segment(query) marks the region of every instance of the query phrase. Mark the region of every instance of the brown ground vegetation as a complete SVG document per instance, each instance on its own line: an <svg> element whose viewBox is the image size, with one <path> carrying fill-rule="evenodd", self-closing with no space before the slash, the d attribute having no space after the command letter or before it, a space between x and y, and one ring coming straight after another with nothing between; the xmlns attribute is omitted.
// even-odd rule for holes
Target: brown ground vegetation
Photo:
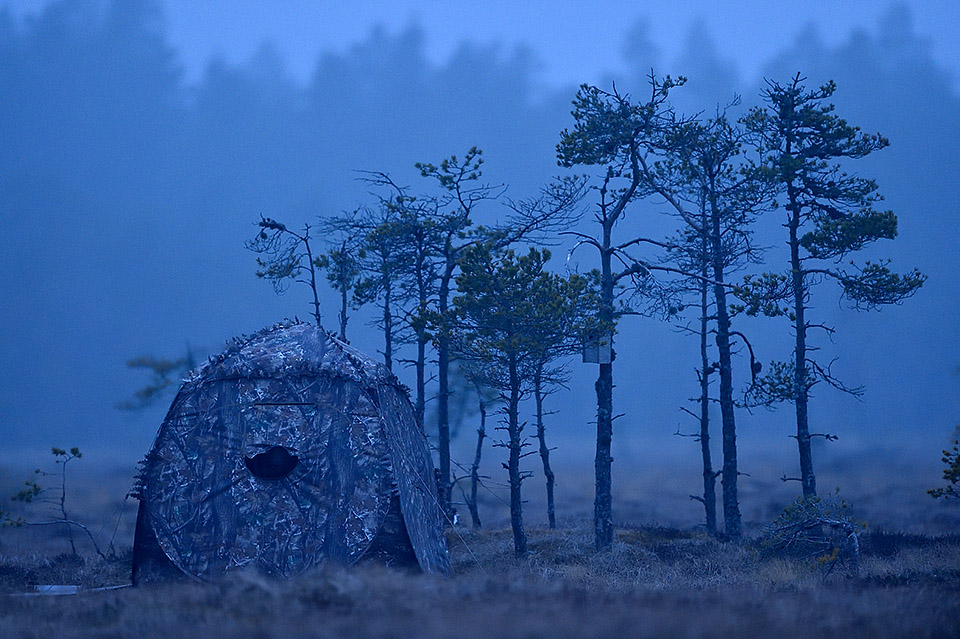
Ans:
<svg viewBox="0 0 960 639"><path fill-rule="evenodd" d="M529 528L530 556L516 561L505 507L489 492L482 508L493 529L473 530L462 525L449 535L454 575L444 579L367 564L351 569L326 567L286 582L276 582L255 573L240 573L213 584L180 583L56 597L17 596L39 584L78 584L86 589L128 583L136 500L122 501L131 474L117 471L94 477L78 472L69 496L71 511L92 530L105 550L114 542L107 562L96 557L86 540L77 537L83 560L69 554L64 530L55 527L0 529L0 639L67 637L376 637L934 637L960 637L960 536L955 534L959 511L929 498L920 486L894 490L890 482L866 482L867 491L847 476L857 517L869 521L858 573L851 574L841 565L830 571L817 566L816 558L780 558L764 554L756 539L763 524L792 498L777 481L744 496L750 538L743 544L720 543L694 528L702 510L662 476L647 471L619 497L618 533L611 553L595 554L589 511L589 475L568 475L557 531L534 525ZM0 496L15 493L27 473L9 472L0 480ZM535 489L529 489L531 519L542 510ZM630 521L659 521L663 526L629 527ZM40 516L44 511L27 508L17 514ZM880 525L907 532L882 532Z"/></svg>
<svg viewBox="0 0 960 639"><path fill-rule="evenodd" d="M0 556L0 637L265 637L575 637L698 637L735 636L960 637L960 537L868 533L864 539L864 556L858 574L817 568L814 561L766 557L751 544L724 544L699 533L660 528L620 529L612 553L595 554L588 524L567 530L531 529L529 558L515 561L509 529L451 533L454 576L442 579L368 564L351 569L327 567L282 583L248 571L212 584L178 583L56 597L9 596L39 583L75 583L90 588L124 582L130 564L127 552L107 562L93 558Z"/></svg>

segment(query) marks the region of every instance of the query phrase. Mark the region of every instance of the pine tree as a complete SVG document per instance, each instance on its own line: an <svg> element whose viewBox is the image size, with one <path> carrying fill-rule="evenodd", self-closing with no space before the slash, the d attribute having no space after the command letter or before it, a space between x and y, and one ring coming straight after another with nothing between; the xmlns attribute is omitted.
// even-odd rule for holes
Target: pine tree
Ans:
<svg viewBox="0 0 960 639"><path fill-rule="evenodd" d="M279 221L261 216L258 226L260 230L254 238L246 243L246 248L260 255L255 259L259 268L256 272L257 277L271 282L277 295L285 292L291 282L305 284L310 288L312 295L312 314L317 326L323 326L318 288L317 263L311 243L315 238L311 237L311 225L305 223L301 232L294 231Z"/></svg>
<svg viewBox="0 0 960 639"><path fill-rule="evenodd" d="M723 461L721 473L725 536L732 538L741 537L741 517L738 498L738 467L733 368L733 345L735 337L746 338L733 328L727 302L730 273L758 257L752 239L753 224L763 207L767 191L766 184L743 156L743 130L722 112L711 119L685 122L670 132L664 145L665 157L650 173L652 186L674 209L682 223L682 230L668 246L669 262L684 275L683 281L699 293L701 353L701 365L698 372L701 389L699 422L701 426L699 436L703 460L704 494L702 498L706 510L708 531L715 520L712 504L715 476L710 459L708 426L709 376L715 369L719 378L719 403L721 414ZM706 337L709 323L713 328L718 357L717 365L707 364ZM712 298L712 313L708 314L708 292Z"/></svg>
<svg viewBox="0 0 960 639"><path fill-rule="evenodd" d="M359 257L360 247L360 239L356 233L350 233L345 230L340 232L341 237L333 242L333 246L315 259L316 266L325 270L328 283L340 296L340 308L338 313L339 327L338 339L349 344L346 333L348 321L348 309L351 304L351 297L360 281L361 275L361 269ZM358 306L358 300L354 294L353 299L353 307Z"/></svg>
<svg viewBox="0 0 960 639"><path fill-rule="evenodd" d="M942 476L947 485L943 487L934 488L927 491L933 498L956 499L960 499L960 427L958 427L955 432L951 442L951 448L943 450L941 459L945 466Z"/></svg>
<svg viewBox="0 0 960 639"><path fill-rule="evenodd" d="M653 193L643 169L647 157L656 155L666 132L677 124L668 102L670 89L683 83L683 79L658 79L651 74L651 93L646 102L635 103L627 96L582 84L573 102L574 128L562 131L557 148L558 164L565 167L596 166L601 172L599 186L594 187L598 196L594 218L599 228L596 236L577 232L578 246L592 246L599 254L600 268L598 274L598 333L611 339L623 312L618 298L628 282L645 279L649 267L630 257L626 250L645 241L642 237L615 238L614 230L631 204ZM594 514L595 542L597 550L609 550L613 542L611 448L613 429L613 355L612 349L609 361L600 362L596 385L597 401L596 479Z"/></svg>
<svg viewBox="0 0 960 639"><path fill-rule="evenodd" d="M543 338L541 319L546 315L570 318L566 329L574 331L577 303L586 287L586 281L578 275L563 278L544 271L550 256L549 251L532 248L524 255L486 243L469 248L462 257L456 282L459 293L454 299L454 330L449 335L459 358L465 360L478 384L500 391L504 406L504 426L499 429L507 432L506 440L496 445L508 448L508 462L504 464L509 476L511 521L516 556L523 556L527 552L526 536L523 526L521 484L531 473L520 470L521 450L529 444L523 434L524 426L520 419L520 402L534 390L536 374L551 376L557 375L557 368L543 365L548 342Z"/></svg>
<svg viewBox="0 0 960 639"><path fill-rule="evenodd" d="M778 188L778 197L783 199L788 234L789 270L747 277L737 294L745 302L737 307L751 315L783 316L789 318L795 337L793 361L773 363L756 388L754 400L768 405L787 400L795 405L802 489L805 497L815 496L817 492L812 456L811 437L831 435L810 432L808 406L812 388L821 381L844 392L859 394L861 389L844 385L829 369L814 358L809 340L811 331L821 329L832 335L835 329L809 319L810 301L816 284L828 280L840 285L841 296L857 310L874 309L886 304L897 304L916 293L926 277L916 270L901 276L888 268L888 260L866 261L861 266L846 257L878 240L896 238L898 220L892 211L875 209L882 200L874 181L846 173L842 167L890 144L880 135L864 133L835 114L833 105L827 102L837 88L832 81L809 91L799 73L786 86L770 80L762 95L765 106L753 108L744 119L745 128L753 135L761 158L760 168Z"/></svg>

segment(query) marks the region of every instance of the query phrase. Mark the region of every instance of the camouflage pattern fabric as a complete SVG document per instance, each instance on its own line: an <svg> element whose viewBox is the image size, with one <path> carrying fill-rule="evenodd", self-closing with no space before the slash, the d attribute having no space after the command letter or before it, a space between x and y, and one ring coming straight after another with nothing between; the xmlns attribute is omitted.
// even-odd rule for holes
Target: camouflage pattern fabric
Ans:
<svg viewBox="0 0 960 639"><path fill-rule="evenodd" d="M209 579L243 566L254 566L280 577L290 577L326 560L350 565L362 557L384 525L392 500L399 501L410 544L423 571L447 573L449 566L430 453L424 436L417 426L404 387L381 366L312 324L295 323L276 326L239 341L192 373L180 389L144 463L139 491L160 548L180 570L199 579ZM279 445L296 459L291 471L281 478L263 478L252 473L250 459Z"/></svg>

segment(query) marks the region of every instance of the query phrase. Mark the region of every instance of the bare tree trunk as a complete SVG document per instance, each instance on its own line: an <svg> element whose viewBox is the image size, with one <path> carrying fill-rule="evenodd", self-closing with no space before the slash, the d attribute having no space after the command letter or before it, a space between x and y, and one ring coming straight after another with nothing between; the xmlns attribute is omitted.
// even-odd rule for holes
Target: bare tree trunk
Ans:
<svg viewBox="0 0 960 639"><path fill-rule="evenodd" d="M340 250L340 258L332 263L337 270L337 279L341 295L341 301L339 313L339 322L340 328L339 337L340 341L349 344L349 341L346 336L346 329L348 321L348 296L350 288L347 284L348 279L345 274L347 267L343 265L342 261L348 252L346 239L341 243Z"/></svg>
<svg viewBox="0 0 960 639"><path fill-rule="evenodd" d="M383 316L384 344L384 349L383 353L385 366L388 371L392 372L393 355L393 321L391 303L391 285L385 282L384 291Z"/></svg>
<svg viewBox="0 0 960 639"><path fill-rule="evenodd" d="M473 528L481 528L481 521L479 515L477 500L477 496L479 483L479 467L481 459L483 441L485 437L486 405L482 398L479 401L480 421L480 425L477 431L477 441L473 463L471 467L471 476L470 497L467 504L471 516Z"/></svg>
<svg viewBox="0 0 960 639"><path fill-rule="evenodd" d="M415 413L421 428L426 432L425 416L426 388L426 349L429 342L427 313L429 312L431 275L430 277L428 242L425 229L418 222L413 226L414 242L412 272L412 280L416 287L415 310L408 315L407 321L415 337L417 352L416 359L414 363L416 371L416 388ZM445 515L450 514L444 510Z"/></svg>
<svg viewBox="0 0 960 639"><path fill-rule="evenodd" d="M304 245L307 255L307 260L310 276L309 285L312 291L313 299L312 304L314 308L313 313L317 326L322 328L322 321L316 278L316 270L312 253L309 241L310 237L309 233L310 229L310 225L305 225L304 236L300 238ZM296 234L292 234L296 237Z"/></svg>
<svg viewBox="0 0 960 639"><path fill-rule="evenodd" d="M440 493L439 498L442 506L448 514L452 514L450 474L451 474L450 447L449 406L449 350L446 342L445 338L441 337L438 341L438 382L439 386L438 399L438 449L440 480Z"/></svg>
<svg viewBox="0 0 960 639"><path fill-rule="evenodd" d="M62 518L65 522L69 520L68 514L65 509L66 497L66 462L63 462L61 466L61 492L59 505ZM68 525L67 528L69 544L70 544L72 553L75 557L78 554L75 545L72 526Z"/></svg>
<svg viewBox="0 0 960 639"><path fill-rule="evenodd" d="M440 480L440 504L445 511L452 516L450 473L451 475L450 447L449 402L449 386L450 348L445 326L439 332L437 343L438 365L438 449ZM449 250L440 282L438 298L438 307L442 321L446 321L449 307L449 285L456 263L449 254Z"/></svg>
<svg viewBox="0 0 960 639"><path fill-rule="evenodd" d="M550 464L550 450L546 443L545 434L545 428L543 420L543 406L542 371L538 369L534 378L537 430L537 435L539 443L539 452L542 462L543 470L546 482L548 526L552 529L556 529L556 524L554 497L555 476Z"/></svg>
<svg viewBox="0 0 960 639"><path fill-rule="evenodd" d="M813 468L811 440L808 422L808 401L809 397L806 364L806 334L805 309L806 299L805 276L799 254L800 245L798 236L799 218L799 207L792 187L788 187L788 196L791 207L791 217L789 221L792 283L794 302L794 327L796 336L794 358L794 399L797 423L797 439L799 451L802 491L804 497L817 496L816 480Z"/></svg>
<svg viewBox="0 0 960 639"><path fill-rule="evenodd" d="M426 348L427 340L421 335L417 335L417 358L415 362L416 374L416 388L415 411L418 423L423 431L426 432L425 417L425 391L426 379L425 375L426 361Z"/></svg>
<svg viewBox="0 0 960 639"><path fill-rule="evenodd" d="M509 366L510 390L508 406L508 417L509 455L508 470L510 489L510 502L511 524L514 538L515 554L519 558L525 555L527 551L527 540L523 526L522 511L521 482L523 478L519 467L522 447L522 427L519 421L520 382L518 367L515 357L511 357Z"/></svg>
<svg viewBox="0 0 960 639"><path fill-rule="evenodd" d="M709 271L705 262L701 274L704 279L700 282L701 304L700 344L701 365L700 380L700 440L702 460L703 492L702 500L705 509L706 529L709 534L713 535L717 533L716 491L715 487L717 474L713 471L710 447L709 418L709 379L711 367L709 362L707 342L708 330L708 317L709 309L707 276Z"/></svg>
<svg viewBox="0 0 960 639"><path fill-rule="evenodd" d="M595 545L598 552L608 550L612 547L613 539L612 506L612 461L611 449L613 416L612 411L613 372L611 363L600 363L599 374L595 385L598 406L597 419L597 436L595 466L596 477L594 522L595 526ZM611 236L613 220L603 224L603 241L601 253L601 284L600 317L602 330L612 332L614 309L614 280L612 272L612 262Z"/></svg>
<svg viewBox="0 0 960 639"><path fill-rule="evenodd" d="M741 515L738 502L738 473L736 435L732 374L732 363L730 341L730 321L726 299L726 290L724 286L724 268L720 212L717 206L714 186L711 180L711 250L713 267L715 306L717 321L716 343L718 348L720 381L719 385L722 426L723 461L722 480L722 497L725 535L733 540L742 536Z"/></svg>
<svg viewBox="0 0 960 639"><path fill-rule="evenodd" d="M611 448L612 436L612 364L599 364L600 372L595 386L598 400L598 428L595 464L596 480L595 515L595 544L598 551L608 550L612 547L613 535L612 512L612 474L611 470L612 462Z"/></svg>
<svg viewBox="0 0 960 639"><path fill-rule="evenodd" d="M347 308L348 310L348 291L344 289L341 293L341 306L339 314L340 331L339 336L340 341L349 344L346 335L346 330L348 319Z"/></svg>

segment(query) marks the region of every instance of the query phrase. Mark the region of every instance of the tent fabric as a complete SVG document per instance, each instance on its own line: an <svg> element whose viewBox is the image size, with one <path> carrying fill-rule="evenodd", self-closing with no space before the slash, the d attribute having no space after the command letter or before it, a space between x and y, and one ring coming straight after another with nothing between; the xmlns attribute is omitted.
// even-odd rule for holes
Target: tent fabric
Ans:
<svg viewBox="0 0 960 639"><path fill-rule="evenodd" d="M281 577L290 577L326 560L347 565L361 560L377 537L377 548L392 546L382 538L392 533L411 548L423 571L448 573L449 563L430 452L424 435L417 424L404 386L382 366L312 324L287 322L241 339L189 375L175 399L144 462L138 493L159 547L179 570L205 580L248 565ZM391 504L399 501L403 526L389 525Z"/></svg>

